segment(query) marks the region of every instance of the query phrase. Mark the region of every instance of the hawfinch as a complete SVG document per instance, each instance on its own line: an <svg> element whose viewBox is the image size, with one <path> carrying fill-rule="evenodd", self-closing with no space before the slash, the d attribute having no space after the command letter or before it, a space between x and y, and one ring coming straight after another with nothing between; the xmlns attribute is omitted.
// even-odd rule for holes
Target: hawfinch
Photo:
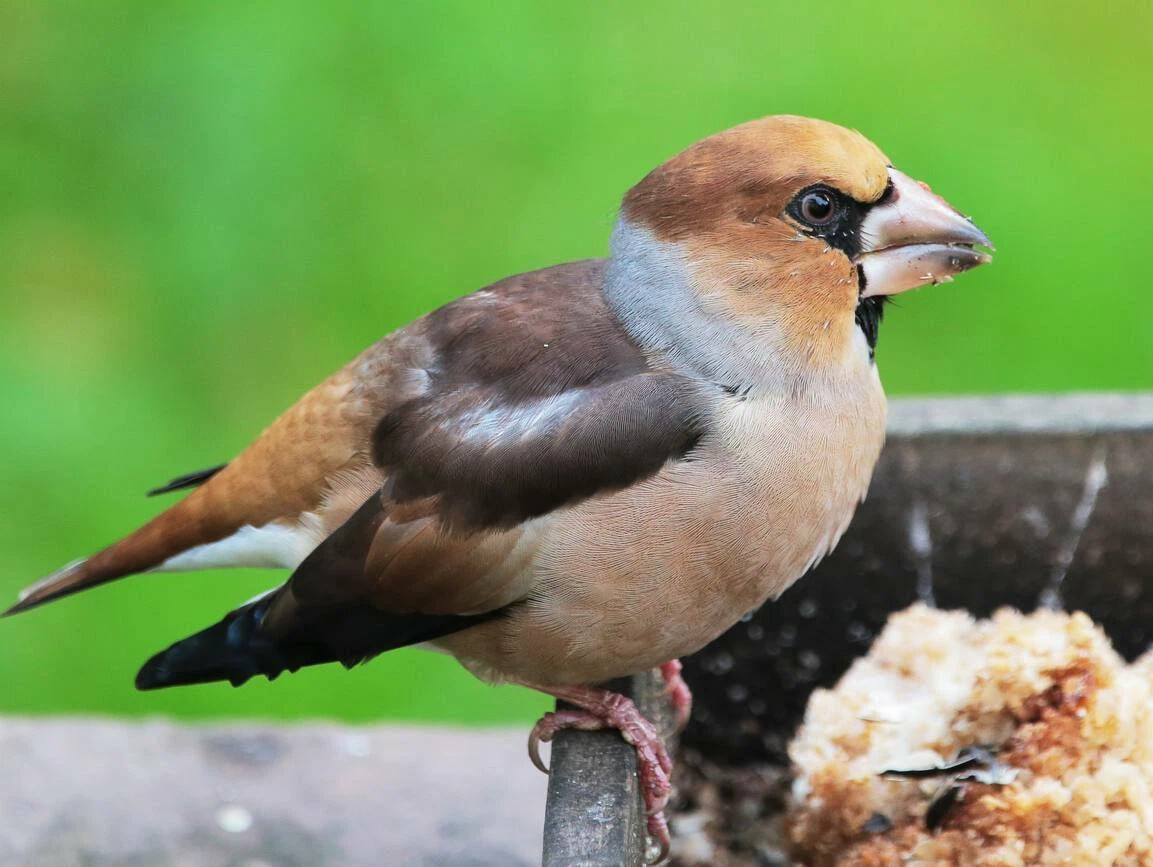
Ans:
<svg viewBox="0 0 1153 867"><path fill-rule="evenodd" d="M823 121L779 115L747 123L700 141L653 170L624 196L608 256L513 276L468 295L383 338L303 397L229 464L177 478L155 492L196 489L130 536L26 589L10 614L134 573L246 566L292 569L286 582L148 660L135 679L140 690L226 679L234 685L319 663L357 664L394 648L426 642L447 651L483 680L524 684L564 700L577 708L547 715L535 727L531 747L565 727L612 727L635 746L652 836L667 849L668 757L653 728L628 700L595 684L660 666L682 717L689 707L676 658L693 653L798 579L838 541L866 490L884 438L886 402L873 358L884 302L892 294L941 281L988 261L986 235L923 184L902 173L861 134Z"/></svg>

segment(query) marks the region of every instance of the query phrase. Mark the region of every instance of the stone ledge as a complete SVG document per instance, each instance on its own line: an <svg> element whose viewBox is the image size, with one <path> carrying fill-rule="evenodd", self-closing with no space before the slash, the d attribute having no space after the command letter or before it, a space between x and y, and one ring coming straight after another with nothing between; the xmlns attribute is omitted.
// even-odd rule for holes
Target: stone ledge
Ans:
<svg viewBox="0 0 1153 867"><path fill-rule="evenodd" d="M50 718L0 718L0 865L110 867L114 865L172 865L176 867L318 867L353 865L539 865L547 778L532 768L525 753L526 730L475 730L408 726L353 727L325 724L282 726L244 724L193 726L167 722Z"/></svg>

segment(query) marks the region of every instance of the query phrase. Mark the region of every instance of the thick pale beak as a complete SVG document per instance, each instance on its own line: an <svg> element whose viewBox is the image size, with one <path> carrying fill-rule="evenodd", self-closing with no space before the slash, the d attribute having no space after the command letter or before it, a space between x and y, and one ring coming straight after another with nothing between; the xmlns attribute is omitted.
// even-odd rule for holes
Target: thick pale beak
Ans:
<svg viewBox="0 0 1153 867"><path fill-rule="evenodd" d="M890 167L891 189L887 197L869 211L861 225L862 252L856 259L862 279L861 297L894 294L925 285L951 281L955 275L991 261L987 253L974 249L975 244L992 249L992 244L984 233L926 186Z"/></svg>

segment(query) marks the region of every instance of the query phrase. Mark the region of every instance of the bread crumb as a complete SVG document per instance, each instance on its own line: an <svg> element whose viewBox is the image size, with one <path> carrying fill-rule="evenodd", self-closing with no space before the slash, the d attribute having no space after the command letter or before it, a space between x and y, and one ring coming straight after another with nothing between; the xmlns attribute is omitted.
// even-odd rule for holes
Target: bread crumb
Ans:
<svg viewBox="0 0 1153 867"><path fill-rule="evenodd" d="M1153 864L1153 655L1127 665L1086 615L1040 610L1028 615L1006 609L981 622L962 612L943 612L918 604L893 616L867 656L857 661L834 688L813 693L804 722L788 750L796 772L784 825L792 859L804 865L916 865ZM883 771L942 768L975 747L987 747L997 768L989 773L948 772L916 777L885 777Z"/></svg>

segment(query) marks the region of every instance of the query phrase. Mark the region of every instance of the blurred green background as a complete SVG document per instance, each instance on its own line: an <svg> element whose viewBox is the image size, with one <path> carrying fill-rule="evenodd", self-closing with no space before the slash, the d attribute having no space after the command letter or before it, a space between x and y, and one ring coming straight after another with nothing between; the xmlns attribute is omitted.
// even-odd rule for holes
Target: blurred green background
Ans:
<svg viewBox="0 0 1153 867"><path fill-rule="evenodd" d="M226 460L299 394L381 335L432 307L510 273L603 253L619 196L651 167L695 139L749 118L782 111L823 117L864 130L900 166L973 215L999 246L995 263L950 286L904 298L885 320L878 357L890 394L1153 388L1153 301L1148 284L1153 183L1153 3L1023 3L827 2L423 3L199 2L0 0L0 595L115 538L161 508L141 492L177 474ZM394 653L352 673L316 668L278 682L137 694L131 676L150 653L210 622L280 576L233 572L142 577L0 623L0 712L96 712L206 716L401 718L482 722L527 720L548 702L522 690L481 686L446 657L416 651Z"/></svg>

